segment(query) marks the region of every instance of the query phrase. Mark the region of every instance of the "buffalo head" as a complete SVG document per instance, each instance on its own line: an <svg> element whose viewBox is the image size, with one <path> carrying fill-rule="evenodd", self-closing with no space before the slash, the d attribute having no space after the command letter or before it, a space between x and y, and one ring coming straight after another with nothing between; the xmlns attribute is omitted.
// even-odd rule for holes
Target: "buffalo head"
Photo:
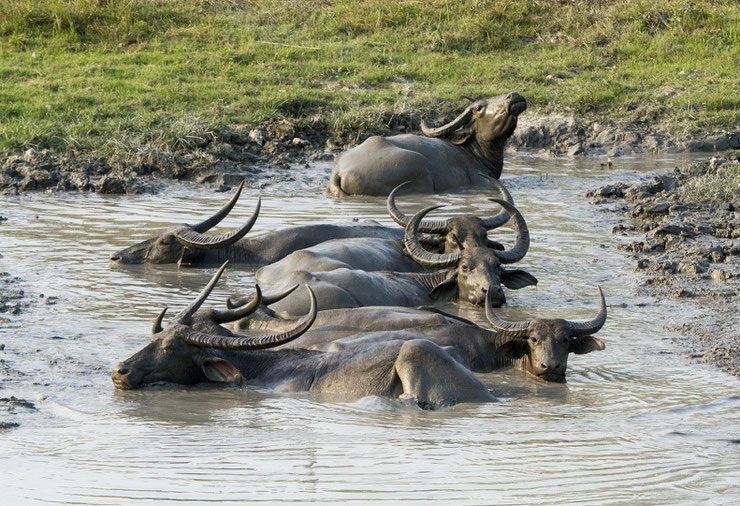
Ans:
<svg viewBox="0 0 740 506"><path fill-rule="evenodd" d="M256 221L260 210L261 200L258 200L255 210L247 223L238 229L218 236L208 236L203 233L216 226L227 216L236 203L241 193L244 183L242 182L232 199L219 211L209 218L195 225L189 225L185 224L171 228L152 238L110 255L111 262L115 264L129 264L148 263L161 264L165 263L196 262L202 257L205 250L223 248L235 243L247 234Z"/></svg>
<svg viewBox="0 0 740 506"><path fill-rule="evenodd" d="M237 320L254 312L261 304L261 293L258 286L255 296L249 303L237 309L197 311L209 295L225 268L225 262L192 304L177 315L167 327L162 328L166 307L160 314L153 326L153 340L144 348L115 367L111 374L114 385L119 389L134 389L150 384L163 382L189 385L205 382L223 382L245 386L247 382L234 364L215 354L213 350L237 350L248 351L277 347L297 338L310 328L316 316L316 301L313 292L308 288L311 300L310 311L289 330L261 337L244 336L232 333L219 325Z"/></svg>
<svg viewBox="0 0 740 506"><path fill-rule="evenodd" d="M495 146L502 146L513 133L517 125L518 115L527 109L526 100L515 91L504 95L473 101L471 105L455 119L443 126L432 128L422 121L421 128L425 136L442 138L454 144L464 144L474 140L485 151Z"/></svg>
<svg viewBox="0 0 740 506"><path fill-rule="evenodd" d="M564 382L569 353L584 354L606 348L604 342L592 336L602 328L606 320L607 310L603 293L599 286L600 302L600 311L593 320L586 322L573 322L562 319L536 319L520 322L511 322L503 320L494 313L491 301L486 301L486 315L495 330L508 340L498 348L498 352L513 360L525 360L524 367L527 372L545 381Z"/></svg>
<svg viewBox="0 0 740 506"><path fill-rule="evenodd" d="M501 286L502 284L514 290L538 283L535 277L525 271L504 269L503 265L519 261L526 255L529 245L529 235L526 223L514 206L502 200L490 199L503 207L513 217L517 236L516 244L508 251L493 250L486 245L474 245L468 248L458 241L458 251L442 254L431 253L423 248L417 237L418 225L427 213L442 206L432 206L418 212L410 221L406 228L405 241L406 248L410 256L422 265L439 268L454 267L445 280L435 286L432 293L448 288L457 288L458 299L468 301L474 304L483 304L487 294L496 307L505 303L506 299Z"/></svg>
<svg viewBox="0 0 740 506"><path fill-rule="evenodd" d="M440 234L442 239L444 252L453 252L459 250L458 243L462 243L465 247L482 246L487 246L493 249L502 250L503 246L499 243L488 238L488 232L505 224L511 218L506 209L502 208L496 215L482 218L471 215L464 215L443 219L425 219L419 223L418 232L428 234ZM399 191L411 183L410 181L397 186L389 195L387 199L387 209L391 218L398 224L405 228L412 219L398 208L395 201L396 196ZM501 195L501 199L514 206L514 202L509 192L496 178L481 175L487 179L497 188ZM425 236L424 243L431 243L430 238Z"/></svg>

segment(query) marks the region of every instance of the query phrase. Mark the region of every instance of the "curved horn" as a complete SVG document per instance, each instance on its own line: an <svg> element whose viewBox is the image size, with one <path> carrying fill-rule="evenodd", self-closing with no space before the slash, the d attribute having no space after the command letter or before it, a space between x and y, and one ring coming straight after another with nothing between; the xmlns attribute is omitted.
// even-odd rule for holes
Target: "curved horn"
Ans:
<svg viewBox="0 0 740 506"><path fill-rule="evenodd" d="M510 216L506 209L502 209L497 215L481 219L486 230L497 228L509 221ZM481 174L481 175L487 179L497 188L501 195L501 199L514 206L514 201L507 189L495 178Z"/></svg>
<svg viewBox="0 0 740 506"><path fill-rule="evenodd" d="M262 304L269 305L277 302L286 297L300 286L296 284L284 291L276 294L262 294ZM252 299L245 297L233 302L230 298L227 298L226 305L228 309L233 309L238 308L249 302Z"/></svg>
<svg viewBox="0 0 740 506"><path fill-rule="evenodd" d="M425 121L422 120L421 127L423 134L429 137L444 137L461 127L471 120L474 104L469 105L462 114L453 120L445 125L434 128L428 126Z"/></svg>
<svg viewBox="0 0 740 506"><path fill-rule="evenodd" d="M396 193L405 186L411 183L411 181L407 181L397 186L389 195L387 199L387 209L391 218L398 224L405 228L408 224L411 218L398 209L395 202ZM419 232L425 233L446 234L448 230L448 219L440 219L438 220L427 220L422 222L419 226Z"/></svg>
<svg viewBox="0 0 740 506"><path fill-rule="evenodd" d="M224 263L214 275L206 286L202 290L194 301L173 319L173 323L182 323L191 317L196 312L209 296L225 269L228 263L228 259Z"/></svg>
<svg viewBox="0 0 740 506"><path fill-rule="evenodd" d="M531 321L515 322L509 322L498 317L493 310L492 305L490 300L492 291L488 291L486 298L486 304L485 306L486 316L493 328L495 330L504 336L512 339L517 338L525 338Z"/></svg>
<svg viewBox="0 0 740 506"><path fill-rule="evenodd" d="M607 309L603 292L600 286L598 287L600 298L600 311L594 319L586 322L575 322L567 321L570 331L570 335L573 337L581 337L595 333L601 329L606 321L607 313Z"/></svg>
<svg viewBox="0 0 740 506"><path fill-rule="evenodd" d="M152 327L152 333L153 335L158 333L162 331L163 330L162 323L164 317L169 307L165 307L160 313L154 323Z"/></svg>
<svg viewBox="0 0 740 506"><path fill-rule="evenodd" d="M466 99L467 100L471 102L471 103L476 101L476 99L470 97L465 95L460 95L460 98Z"/></svg>
<svg viewBox="0 0 740 506"><path fill-rule="evenodd" d="M247 223L238 229L227 233L216 236L209 236L202 234L194 229L185 228L175 232L174 234L178 241L182 243L185 247L192 249L213 249L226 247L236 242L245 236L253 226L258 217L261 205L261 198L259 198L255 210Z"/></svg>
<svg viewBox="0 0 740 506"><path fill-rule="evenodd" d="M457 264L461 257L461 252L456 252L444 254L437 254L431 253L422 247L416 235L419 224L424 216L432 210L437 209L444 206L439 205L427 207L414 215L406 227L405 236L405 246L410 256L421 265L440 268L452 266Z"/></svg>
<svg viewBox="0 0 740 506"><path fill-rule="evenodd" d="M528 251L530 239L527 225L521 214L513 205L505 201L498 199L488 199L499 204L514 217L515 228L517 233L517 239L515 244L509 251L493 251L494 255L504 264L513 263L522 259Z"/></svg>
<svg viewBox="0 0 740 506"><path fill-rule="evenodd" d="M191 227L194 230L202 233L212 228L222 221L230 212L238 200L244 185L244 180L243 180L234 195L224 207L211 217Z"/></svg>
<svg viewBox="0 0 740 506"><path fill-rule="evenodd" d="M230 308L225 310L214 310L213 315L213 319L218 323L226 323L241 319L253 313L260 305L262 301L262 293L258 283L255 286L255 294L247 304L235 309Z"/></svg>
<svg viewBox="0 0 740 506"><path fill-rule="evenodd" d="M315 295L307 284L311 303L309 313L300 320L295 327L289 330L265 336L257 337L246 336L235 334L231 336L224 336L214 335L198 332L190 332L184 339L189 343L197 346L221 349L238 350L256 350L276 347L287 343L299 337L309 329L315 320L317 312L317 304Z"/></svg>

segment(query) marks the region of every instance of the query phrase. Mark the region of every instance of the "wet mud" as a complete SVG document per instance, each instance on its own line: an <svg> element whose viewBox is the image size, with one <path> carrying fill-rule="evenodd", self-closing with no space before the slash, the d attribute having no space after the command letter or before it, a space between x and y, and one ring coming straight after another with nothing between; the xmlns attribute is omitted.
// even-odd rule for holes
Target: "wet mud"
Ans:
<svg viewBox="0 0 740 506"><path fill-rule="evenodd" d="M601 187L586 194L596 204L611 203L613 210L624 214L624 219L613 228L613 233L620 238L616 246L632 257L634 270L640 278L638 293L652 297L690 299L698 310L688 315L681 313L666 317L665 328L684 336L680 340L691 357L701 362L713 364L736 376L740 375L740 202L702 202L693 200L680 190L691 180L723 168L740 166L740 155L727 158L714 158L655 176L651 180L630 184L620 182Z"/></svg>

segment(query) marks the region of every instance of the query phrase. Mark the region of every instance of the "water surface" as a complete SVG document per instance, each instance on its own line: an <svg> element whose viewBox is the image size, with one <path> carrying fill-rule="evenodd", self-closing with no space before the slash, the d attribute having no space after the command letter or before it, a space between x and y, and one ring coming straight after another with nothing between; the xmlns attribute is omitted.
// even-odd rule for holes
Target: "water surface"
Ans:
<svg viewBox="0 0 740 506"><path fill-rule="evenodd" d="M694 311L689 303L635 297L630 260L612 248L616 215L586 201L584 191L612 181L638 178L644 172L680 163L670 159L622 159L607 173L596 159L578 161L520 156L508 158L504 180L531 229L532 243L528 256L518 265L538 277L539 286L507 291L508 303L499 313L511 319L539 316L588 319L598 311L596 285L602 285L609 304L609 320L598 336L608 344L605 351L570 358L567 385L549 385L530 380L518 371L501 371L482 377L502 402L425 412L386 398L348 399L210 387L172 387L129 392L115 391L109 377L110 368L148 343L152 321L163 306L182 308L212 275L213 269L180 269L172 265L110 269L107 255L176 223L198 221L220 207L229 196L182 185L158 196L111 196L75 194L37 194L0 198L0 213L10 219L0 226L0 268L22 278L28 297L58 296L55 306L39 303L0 327L0 397L12 395L34 401L40 410L11 416L21 427L0 433L0 494L6 503L241 503L246 501L534 503L732 503L740 501L740 382L720 370L691 362L663 327L674 315ZM334 200L322 194L327 168L321 166L297 169L289 181L259 189L246 189L238 205L218 230L240 225L250 216L258 194L263 196L262 212L251 236L294 224L373 218L390 225L382 198ZM486 194L399 197L400 208L410 213L433 201L447 204L437 215L464 213L495 214ZM253 289L253 271L231 265L208 302L214 305ZM480 308L445 306L480 322L486 321ZM494 234L497 239L512 245L513 235L510 228Z"/></svg>

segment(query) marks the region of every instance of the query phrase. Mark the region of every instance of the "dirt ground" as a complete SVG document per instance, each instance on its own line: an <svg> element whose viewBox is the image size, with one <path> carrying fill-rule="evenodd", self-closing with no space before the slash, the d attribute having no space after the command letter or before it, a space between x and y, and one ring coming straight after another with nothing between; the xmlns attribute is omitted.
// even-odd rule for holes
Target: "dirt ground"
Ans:
<svg viewBox="0 0 740 506"><path fill-rule="evenodd" d="M680 190L692 180L723 168L740 166L740 155L733 151L729 156L715 157L710 160L693 164L633 185L619 183L602 187L586 194L595 204L616 203L613 210L624 213L625 219L613 229L614 233L626 239L617 246L632 257L634 269L640 277L640 292L651 296L691 299L699 316L676 315L665 324L667 329L678 332L691 357L699 361L713 364L736 376L740 376L740 202L702 202L693 200Z"/></svg>

